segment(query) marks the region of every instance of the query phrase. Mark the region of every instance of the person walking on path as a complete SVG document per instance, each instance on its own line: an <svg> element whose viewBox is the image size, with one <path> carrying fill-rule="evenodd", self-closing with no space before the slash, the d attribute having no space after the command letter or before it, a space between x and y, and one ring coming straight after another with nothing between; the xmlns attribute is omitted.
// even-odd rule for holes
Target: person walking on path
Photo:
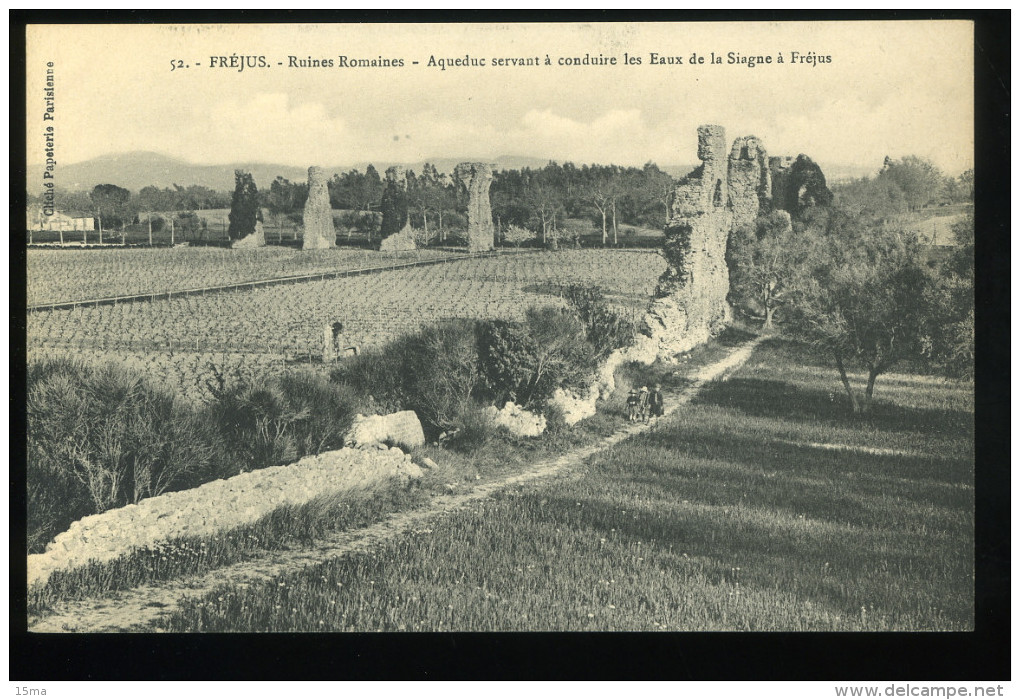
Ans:
<svg viewBox="0 0 1020 700"><path fill-rule="evenodd" d="M642 386L639 392L638 399L638 419L644 422L647 422L649 414L649 405L648 401L649 393L647 386Z"/></svg>
<svg viewBox="0 0 1020 700"><path fill-rule="evenodd" d="M660 384L656 384L648 399L649 405L649 411L652 417L661 417L664 413L664 402Z"/></svg>

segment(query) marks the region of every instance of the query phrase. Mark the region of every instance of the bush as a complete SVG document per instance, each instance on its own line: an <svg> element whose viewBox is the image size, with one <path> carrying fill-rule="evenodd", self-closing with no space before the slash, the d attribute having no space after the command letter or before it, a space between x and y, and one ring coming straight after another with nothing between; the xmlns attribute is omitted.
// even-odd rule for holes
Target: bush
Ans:
<svg viewBox="0 0 1020 700"><path fill-rule="evenodd" d="M279 388L285 402L297 418L292 423L293 436L298 457L343 448L343 438L352 425L356 410L357 400L348 388L335 385L316 375L302 372L281 375L273 379L272 383Z"/></svg>
<svg viewBox="0 0 1020 700"><path fill-rule="evenodd" d="M205 410L225 450L223 456L232 466L233 473L288 463L306 455L342 447L342 439L352 423L355 412L355 401L350 391L311 374L294 373L249 382L241 382L228 386Z"/></svg>
<svg viewBox="0 0 1020 700"><path fill-rule="evenodd" d="M477 329L474 321L454 320L422 331L411 337L405 347L407 352L402 363L402 376L405 380L405 394L408 399L408 407L416 412L426 428L433 432L441 432L456 424L458 418L470 405L477 393L481 382L477 346Z"/></svg>
<svg viewBox="0 0 1020 700"><path fill-rule="evenodd" d="M595 224L590 221L582 219L567 219L558 226L556 237L563 243L568 243L572 245L576 248L580 248L582 239L586 237L594 235L597 230Z"/></svg>
<svg viewBox="0 0 1020 700"><path fill-rule="evenodd" d="M494 321L483 323L479 339L480 365L486 388L490 396L499 404L509 400L528 408L541 407L558 387L580 388L591 379L597 364L597 357L593 347L586 341L582 324L573 314L553 307L528 309L525 323Z"/></svg>
<svg viewBox="0 0 1020 700"><path fill-rule="evenodd" d="M415 410L428 434L434 436L455 426L458 416L476 394L480 385L480 371L478 365L476 325L473 321L453 320L403 337L389 344L383 349L347 359L331 376L332 381L346 386L366 400L366 411L387 413L399 410Z"/></svg>
<svg viewBox="0 0 1020 700"><path fill-rule="evenodd" d="M503 233L503 240L505 244L513 245L515 247L519 247L524 244L535 239L536 235L534 232L526 228L514 225L509 225Z"/></svg>
<svg viewBox="0 0 1020 700"><path fill-rule="evenodd" d="M378 230L380 222L380 215L376 212L352 210L345 210L338 214L334 214L334 221L335 225L339 230L351 232L362 232L370 235L374 233Z"/></svg>
<svg viewBox="0 0 1020 700"><path fill-rule="evenodd" d="M564 290L564 296L569 306L577 315L584 326L587 340L591 343L600 359L604 359L615 349L626 347L632 343L636 332L635 324L629 319L623 317L609 306L601 289L597 286L583 285L571 285Z"/></svg>
<svg viewBox="0 0 1020 700"><path fill-rule="evenodd" d="M83 484L72 477L69 470L63 469L50 460L42 459L30 453L26 469L27 546L30 553L44 552L46 544L73 522L94 512L89 495Z"/></svg>
<svg viewBox="0 0 1020 700"><path fill-rule="evenodd" d="M64 359L30 364L27 383L29 528L32 544L39 547L79 517L141 500L186 485L192 473L205 471L213 455L212 445L205 439L193 411L170 392L151 385L135 373L113 365L97 368Z"/></svg>
<svg viewBox="0 0 1020 700"><path fill-rule="evenodd" d="M471 403L464 406L453 427L454 434L445 445L452 449L470 455L488 451L499 437L501 430L495 423L491 414L478 404Z"/></svg>

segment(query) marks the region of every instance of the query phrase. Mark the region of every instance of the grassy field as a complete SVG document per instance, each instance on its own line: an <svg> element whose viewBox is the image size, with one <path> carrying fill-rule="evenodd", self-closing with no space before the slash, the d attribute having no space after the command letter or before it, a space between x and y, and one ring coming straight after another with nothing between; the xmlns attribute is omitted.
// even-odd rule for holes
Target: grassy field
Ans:
<svg viewBox="0 0 1020 700"><path fill-rule="evenodd" d="M213 247L136 249L27 250L27 300L29 304L68 301L113 296L166 292L296 275L379 266L410 260L452 256L452 252L426 249L413 253L395 254L357 248L306 251L272 246L255 250L234 250Z"/></svg>
<svg viewBox="0 0 1020 700"><path fill-rule="evenodd" d="M547 433L542 439L520 438L498 430L468 453L429 443L414 451L415 460L431 459L436 465L410 491L395 483L382 485L368 492L345 493L342 499L323 498L299 507L284 506L251 524L212 536L180 538L134 551L112 562L96 563L54 573L45 586L31 589L27 606L30 617L44 616L56 602L81 600L149 584L202 574L233 564L264 558L267 554L309 545L327 535L372 523L389 513L427 505L435 495L464 492L522 471L540 461L559 456L575 448L591 445L625 425L625 396L631 386L660 382L670 391L678 391L687 385L686 372L671 366L655 365L641 368L625 367L617 371L617 391L602 405L597 415L573 427ZM709 342L684 357L686 369L694 370L716 361L751 336L736 331Z"/></svg>
<svg viewBox="0 0 1020 700"><path fill-rule="evenodd" d="M447 318L521 318L530 305L558 304L563 286L576 283L599 284L612 304L637 319L643 310L665 263L652 251L569 250L466 260L435 266L385 272L362 277L301 283L296 285L96 307L34 312L28 318L28 352L44 355L69 354L90 359L113 359L130 364L196 401L205 397L205 382L214 372L226 375L249 374L256 365L276 372L289 361L321 357L323 326L338 320L344 324L343 343L365 349L381 346L400 335ZM281 265L276 252L254 257L248 273L241 263L238 274L262 274L269 265ZM141 255L191 253L187 251L96 251L96 255ZM203 251L196 251L196 260L215 260ZM341 256L349 251L326 251L325 265L333 254Z"/></svg>
<svg viewBox="0 0 1020 700"><path fill-rule="evenodd" d="M581 478L519 488L368 554L344 557L244 589L226 587L189 602L159 625L167 631L731 630L973 630L973 387L909 374L880 380L872 416L852 419L840 397L838 376L776 340L763 345L736 376L707 388L698 401L643 435L593 456Z"/></svg>

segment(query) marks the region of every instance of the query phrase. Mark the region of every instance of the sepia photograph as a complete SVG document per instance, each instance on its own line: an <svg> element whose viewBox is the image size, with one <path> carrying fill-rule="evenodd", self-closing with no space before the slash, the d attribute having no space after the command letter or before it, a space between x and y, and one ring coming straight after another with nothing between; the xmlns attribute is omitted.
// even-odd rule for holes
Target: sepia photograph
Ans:
<svg viewBox="0 0 1020 700"><path fill-rule="evenodd" d="M10 235L25 264L25 620L29 636L122 633L901 632L972 633L977 629L975 465L975 26L970 20L874 21L478 22L27 24L25 30L25 230Z"/></svg>

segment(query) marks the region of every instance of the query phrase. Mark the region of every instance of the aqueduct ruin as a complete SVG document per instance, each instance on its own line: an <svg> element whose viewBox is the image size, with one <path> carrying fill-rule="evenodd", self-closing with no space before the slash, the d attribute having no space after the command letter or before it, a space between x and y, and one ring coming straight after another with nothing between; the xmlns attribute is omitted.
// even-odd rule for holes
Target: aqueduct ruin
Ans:
<svg viewBox="0 0 1020 700"><path fill-rule="evenodd" d="M321 167L313 166L308 169L308 196L304 211L304 226L303 249L323 249L335 247L336 234L334 226L326 178Z"/></svg>
<svg viewBox="0 0 1020 700"><path fill-rule="evenodd" d="M812 204L828 205L832 198L820 168L803 153L794 162L789 158L770 158L761 140L754 136L738 137L728 149L724 128L717 125L703 125L698 128L698 157L703 163L676 184L670 219L665 228L664 256L668 262L643 322L643 333L654 340L659 356L668 356L689 350L720 330L731 314L727 299L729 288L729 272L725 258L729 234L739 227L753 226L756 217L777 209L795 213Z"/></svg>

